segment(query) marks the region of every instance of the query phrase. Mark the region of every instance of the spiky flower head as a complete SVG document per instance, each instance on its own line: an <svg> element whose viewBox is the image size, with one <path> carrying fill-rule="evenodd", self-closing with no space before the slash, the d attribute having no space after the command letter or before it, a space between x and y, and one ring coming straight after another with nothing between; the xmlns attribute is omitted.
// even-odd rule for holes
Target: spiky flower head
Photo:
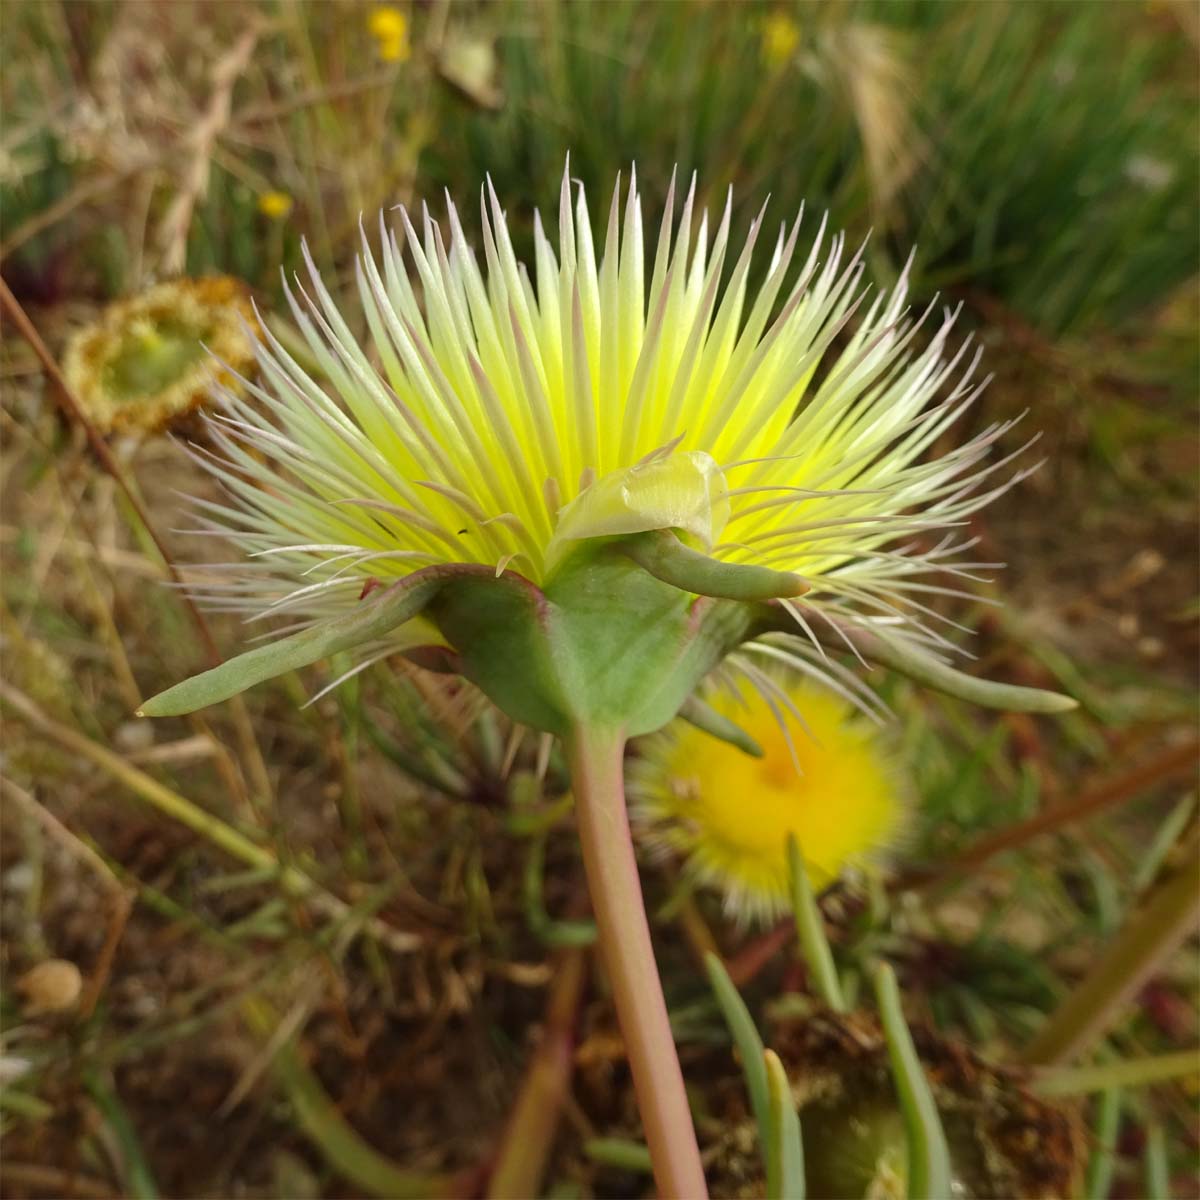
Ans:
<svg viewBox="0 0 1200 1200"><path fill-rule="evenodd" d="M246 286L228 275L163 282L135 296L109 304L97 321L79 330L70 340L64 355L64 376L89 418L101 433L154 433L191 415L207 401L214 376L228 388L236 386L236 374L246 374L254 364L254 343L246 330L254 315Z"/></svg>
<svg viewBox="0 0 1200 1200"><path fill-rule="evenodd" d="M378 655L412 640L404 624L419 611L433 621L446 668L464 671L515 718L553 733L594 721L635 734L659 728L730 649L772 628L782 630L771 652L809 663L826 659L815 626L844 638L871 631L873 652L896 658L899 636L929 647L949 644L923 621L928 572L966 572L952 540L927 541L927 531L957 524L990 498L986 454L1007 427L998 425L937 458L926 454L975 397L973 356L947 350L949 314L926 336L907 308L904 277L889 294L863 291L861 257L820 223L802 249L802 216L780 230L761 286L750 289L751 261L766 221L761 212L737 249L728 200L716 224L696 214L694 181L676 223L673 186L654 248L648 254L637 182L616 187L598 246L584 192L563 175L555 248L536 219L532 267L518 262L499 200L489 185L482 206L482 255L471 246L451 203L446 231L425 212L418 228L402 208L395 228L380 222L378 251L365 234L355 282L366 335L360 338L308 259L309 280L287 296L307 349L303 363L264 327L256 405L228 393L207 465L230 494L225 502L199 501L209 531L228 535L248 561L201 596L255 620L281 614L299 633L146 707L158 714L209 701L340 648Z"/></svg>
<svg viewBox="0 0 1200 1200"><path fill-rule="evenodd" d="M792 674L771 672L771 690L757 690L746 676L708 697L711 709L737 724L758 746L757 758L716 739L682 718L646 740L640 756L630 767L630 793L635 821L647 843L684 857L687 871L698 881L720 889L729 913L741 920L770 920L787 910L789 893L788 835L795 836L812 883L818 889L829 886L849 867L874 869L903 833L905 810L904 780L879 728L849 701L825 686Z"/></svg>

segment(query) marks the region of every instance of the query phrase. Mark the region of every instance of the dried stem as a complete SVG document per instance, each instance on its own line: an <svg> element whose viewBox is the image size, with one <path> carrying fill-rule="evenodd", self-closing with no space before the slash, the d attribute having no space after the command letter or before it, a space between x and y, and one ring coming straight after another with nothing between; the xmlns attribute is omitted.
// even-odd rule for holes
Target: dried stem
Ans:
<svg viewBox="0 0 1200 1200"><path fill-rule="evenodd" d="M1118 803L1134 798L1154 786L1170 780L1192 776L1200 753L1200 741L1193 740L1169 750L1150 762L1138 766L1085 792L1074 800L1048 808L1027 819L986 836L926 874L916 872L899 881L897 890L929 887L950 878L972 871L998 854L1025 844L1036 836L1056 830Z"/></svg>
<svg viewBox="0 0 1200 1200"><path fill-rule="evenodd" d="M163 252L161 269L170 274L182 271L186 262L187 237L195 204L206 192L214 144L220 132L229 122L234 85L249 63L259 36L259 28L252 24L214 65L212 71L212 91L207 107L188 135L189 158L183 174L182 184L163 217L158 230L158 240Z"/></svg>
<svg viewBox="0 0 1200 1200"><path fill-rule="evenodd" d="M250 840L226 822L200 808L93 739L49 718L23 693L0 680L0 701L14 709L28 724L53 741L95 765L158 810L186 826L247 866L275 870L282 891L306 901L313 909L334 920L354 922L360 919L349 904L323 888L299 868L282 862L271 850ZM424 944L418 935L392 927L377 917L368 917L362 921L362 930L397 954L410 953Z"/></svg>
<svg viewBox="0 0 1200 1200"><path fill-rule="evenodd" d="M571 947L558 954L541 1037L512 1110L487 1189L488 1200L521 1200L541 1193L545 1168L556 1136L563 1105L570 1084L574 1031L585 978L585 950Z"/></svg>
<svg viewBox="0 0 1200 1200"><path fill-rule="evenodd" d="M1039 1065L1059 1064L1078 1056L1097 1040L1161 965L1197 927L1200 916L1200 881L1197 877L1197 861L1193 850L1189 864L1157 884L1140 908L1134 912L1093 965L1089 972L1049 1019L1022 1056L1027 1063Z"/></svg>
<svg viewBox="0 0 1200 1200"><path fill-rule="evenodd" d="M40 362L51 386L51 391L67 419L82 429L102 466L117 485L138 521L153 544L173 582L180 585L183 581L153 525L139 493L73 393L49 349L5 281L0 276L0 310L14 325ZM263 800L269 802L273 799L270 778L241 696L230 699L230 710L241 751L249 767L253 782ZM210 665L220 664L222 658L208 625L195 602L181 587L179 594L197 631Z"/></svg>

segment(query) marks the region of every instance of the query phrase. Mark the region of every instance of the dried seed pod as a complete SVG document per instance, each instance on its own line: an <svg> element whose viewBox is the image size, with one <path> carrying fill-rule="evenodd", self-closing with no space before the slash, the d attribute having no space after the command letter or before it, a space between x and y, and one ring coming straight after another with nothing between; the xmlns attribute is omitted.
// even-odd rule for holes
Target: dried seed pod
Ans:
<svg viewBox="0 0 1200 1200"><path fill-rule="evenodd" d="M245 284L229 276L168 281L107 307L96 322L77 332L66 347L62 369L69 385L91 421L101 433L154 433L185 420L203 405L214 381L238 391L235 373L248 375L254 363L253 342L246 330L257 326Z"/></svg>

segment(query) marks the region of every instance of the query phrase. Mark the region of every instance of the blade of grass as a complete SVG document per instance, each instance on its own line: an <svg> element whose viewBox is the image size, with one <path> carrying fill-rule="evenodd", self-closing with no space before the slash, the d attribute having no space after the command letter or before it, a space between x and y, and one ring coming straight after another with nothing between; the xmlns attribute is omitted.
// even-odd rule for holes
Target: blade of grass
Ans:
<svg viewBox="0 0 1200 1200"><path fill-rule="evenodd" d="M1133 799L1159 784L1179 778L1190 778L1200 757L1200 741L1194 740L1168 750L1152 761L1138 766L1088 790L1072 801L1050 807L1025 820L986 836L930 873L912 875L900 881L900 887L927 887L973 870L996 855L1025 844L1038 835L1058 829L1089 816L1107 807Z"/></svg>
<svg viewBox="0 0 1200 1200"><path fill-rule="evenodd" d="M1097 1064L1076 1068L1057 1068L1038 1073L1032 1081L1033 1090L1044 1096L1069 1096L1109 1090L1119 1087L1138 1087L1191 1076L1200 1077L1200 1046L1185 1051Z"/></svg>
<svg viewBox="0 0 1200 1200"><path fill-rule="evenodd" d="M1108 1200L1116 1165L1115 1148L1120 1125L1122 1090L1118 1085L1105 1090L1100 1099L1097 1115L1093 1127L1094 1148L1086 1169L1084 1194L1087 1200Z"/></svg>
<svg viewBox="0 0 1200 1200"><path fill-rule="evenodd" d="M625 1170L638 1172L650 1175L653 1170L649 1149L642 1143L616 1138L592 1138L583 1143L583 1151L588 1158L597 1163Z"/></svg>
<svg viewBox="0 0 1200 1200"><path fill-rule="evenodd" d="M315 909L338 919L353 913L351 906L325 889L296 866L282 863L272 851L254 842L219 818L205 811L97 742L49 718L20 691L0 680L0 700L12 707L32 726L60 745L91 762L159 811L198 833L220 849L251 867L275 869L280 887L289 894L307 900ZM391 927L377 917L364 920L363 930L398 954L411 952L424 944L416 935Z"/></svg>
<svg viewBox="0 0 1200 1200"><path fill-rule="evenodd" d="M98 1072L90 1071L85 1077L85 1086L117 1143L121 1154L123 1181L132 1200L158 1200L159 1190L141 1148L135 1129L113 1088Z"/></svg>
<svg viewBox="0 0 1200 1200"><path fill-rule="evenodd" d="M1143 1158L1145 1189L1146 1200L1170 1200L1170 1174L1165 1135L1162 1125L1155 1120L1146 1127L1146 1142Z"/></svg>
<svg viewBox="0 0 1200 1200"><path fill-rule="evenodd" d="M405 1170L367 1144L346 1121L289 1039L278 1051L271 1062L271 1071L292 1107L297 1122L329 1164L347 1179L372 1195L393 1200L435 1200L469 1194L463 1180L452 1176ZM242 1014L255 1035L268 1038L277 1024L277 1015L265 1000L248 996L242 1003Z"/></svg>

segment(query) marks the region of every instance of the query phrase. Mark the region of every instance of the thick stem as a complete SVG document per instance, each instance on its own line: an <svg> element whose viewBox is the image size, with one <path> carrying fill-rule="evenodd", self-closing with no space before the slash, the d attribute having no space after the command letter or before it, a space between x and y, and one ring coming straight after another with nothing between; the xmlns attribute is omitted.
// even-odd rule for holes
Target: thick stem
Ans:
<svg viewBox="0 0 1200 1200"><path fill-rule="evenodd" d="M659 1195L687 1200L704 1200L707 1188L650 937L626 809L623 781L624 734L617 730L578 730L566 743L586 872L602 950L626 1047Z"/></svg>

